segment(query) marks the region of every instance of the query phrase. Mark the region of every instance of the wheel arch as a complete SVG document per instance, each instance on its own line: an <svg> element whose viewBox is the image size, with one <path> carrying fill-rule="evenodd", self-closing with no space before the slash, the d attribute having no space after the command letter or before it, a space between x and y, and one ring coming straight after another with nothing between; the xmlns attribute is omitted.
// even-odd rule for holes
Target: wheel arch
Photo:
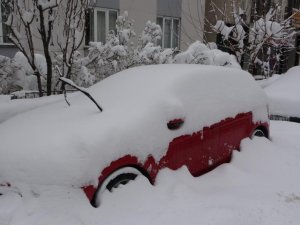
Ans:
<svg viewBox="0 0 300 225"><path fill-rule="evenodd" d="M148 171L147 167L149 166L149 157L146 161L144 165L140 163L137 157L130 155L126 155L112 162L106 167L102 170L100 175L98 178L98 185L96 186L90 185L82 188L92 205L95 206L95 199L98 191L107 178L112 174L127 167L136 169L138 171L148 179L151 184L155 183L154 182L153 178L150 174L151 171Z"/></svg>
<svg viewBox="0 0 300 225"><path fill-rule="evenodd" d="M97 197L102 188L104 184L105 186L107 185L114 179L123 174L130 173L134 173L135 170L147 178L150 183L152 184L150 175L148 173L143 167L137 164L125 164L127 165L123 165L109 172L106 171L106 176L100 176L98 186L95 190L93 197L91 200L91 202L92 206L96 207L98 206L97 201Z"/></svg>

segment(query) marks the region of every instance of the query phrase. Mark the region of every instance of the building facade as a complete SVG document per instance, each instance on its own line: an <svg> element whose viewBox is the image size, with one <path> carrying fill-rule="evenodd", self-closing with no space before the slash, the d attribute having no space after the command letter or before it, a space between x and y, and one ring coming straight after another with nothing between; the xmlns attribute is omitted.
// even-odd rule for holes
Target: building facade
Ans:
<svg viewBox="0 0 300 225"><path fill-rule="evenodd" d="M107 35L110 30L115 30L116 21L117 17L127 11L130 19L134 20L134 29L137 35L134 39L137 44L138 37L142 32L147 22L148 21L155 22L161 26L163 35L160 45L164 48L176 48L179 50L183 50L187 48L187 46L196 40L203 40L205 8L205 0L95 0L93 4L91 4L88 11L86 27L86 35L82 50L87 46L90 41L105 42ZM5 24L6 23L0 22L0 55L4 55L9 57L13 57L17 50L8 38L9 30ZM42 44L37 44L36 52L42 52ZM0 18L6 14L3 11L5 7L1 7L2 14L1 12ZM51 46L52 51L58 51L58 48ZM2 21L6 21L4 17ZM39 39L35 41L39 43ZM56 32L55 27L53 32Z"/></svg>

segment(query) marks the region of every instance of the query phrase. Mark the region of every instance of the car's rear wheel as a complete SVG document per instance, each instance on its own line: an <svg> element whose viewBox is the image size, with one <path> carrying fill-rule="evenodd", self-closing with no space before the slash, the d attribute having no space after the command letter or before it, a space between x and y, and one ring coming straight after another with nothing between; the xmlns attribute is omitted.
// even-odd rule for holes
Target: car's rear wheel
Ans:
<svg viewBox="0 0 300 225"><path fill-rule="evenodd" d="M133 173L124 173L119 175L115 178L110 181L106 186L106 189L110 191L111 192L113 192L113 189L115 189L119 187L121 185L125 185L129 182L135 179L138 175L139 174Z"/></svg>
<svg viewBox="0 0 300 225"><path fill-rule="evenodd" d="M258 137L267 137L267 136L263 130L258 128L257 129L256 128L252 134L251 138Z"/></svg>
<svg viewBox="0 0 300 225"><path fill-rule="evenodd" d="M113 192L115 188L116 189L118 188L122 185L125 185L131 181L135 180L137 176L145 176L139 170L133 167L124 167L114 172L107 177L101 185L97 192L96 196L94 200L94 206L99 207L101 203L101 197L105 191Z"/></svg>

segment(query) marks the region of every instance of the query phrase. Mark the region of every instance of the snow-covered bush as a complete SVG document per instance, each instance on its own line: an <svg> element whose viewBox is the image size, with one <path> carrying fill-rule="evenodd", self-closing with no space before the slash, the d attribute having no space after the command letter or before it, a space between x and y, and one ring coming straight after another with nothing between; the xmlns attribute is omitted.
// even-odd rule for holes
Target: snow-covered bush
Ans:
<svg viewBox="0 0 300 225"><path fill-rule="evenodd" d="M19 74L19 78L20 86L25 90L32 90L37 91L38 89L37 81L37 77L28 62L27 58L25 56L22 52L17 52L13 58L16 63L20 66ZM36 53L34 58L37 72L41 75L41 79L42 89L46 91L46 85L47 75L46 77L47 69L47 64L44 56Z"/></svg>
<svg viewBox="0 0 300 225"><path fill-rule="evenodd" d="M32 91L36 91L38 90L36 77L34 73L25 56L21 52L17 52L14 58L9 58L4 56L0 56L0 94L9 94L9 93L21 90ZM46 65L45 58L41 55L35 54L36 65L38 65L37 69L39 70L39 73L45 75L46 71ZM45 86L46 82L44 75L42 78L43 86Z"/></svg>
<svg viewBox="0 0 300 225"><path fill-rule="evenodd" d="M21 89L18 84L18 79L16 75L17 72L20 68L15 61L7 57L0 55L0 94L8 94L13 91L15 91Z"/></svg>
<svg viewBox="0 0 300 225"><path fill-rule="evenodd" d="M147 21L147 22L143 31L139 39L139 44L136 49L135 60L135 66L143 65L158 64L163 64L172 63L173 59L174 49L162 49L162 48L158 43L162 38L162 32L161 27L157 24L150 21Z"/></svg>
<svg viewBox="0 0 300 225"><path fill-rule="evenodd" d="M148 43L152 43L156 46L161 39L162 39L162 32L161 27L157 24L150 21L147 21L146 25L141 35L140 39L140 43L141 47L145 47Z"/></svg>
<svg viewBox="0 0 300 225"><path fill-rule="evenodd" d="M237 68L241 68L236 59L235 56L229 54L218 49L211 49L204 44L199 41L196 41L188 47L189 48L185 51L176 55L174 59L174 63L181 64L198 64L213 65L231 67Z"/></svg>
<svg viewBox="0 0 300 225"><path fill-rule="evenodd" d="M90 44L87 57L84 59L85 65L95 77L95 81L99 81L112 74L130 67L134 64L134 55L135 53L132 44L132 39L135 35L133 28L133 21L128 18L128 14L126 11L123 15L119 16L116 22L116 32L113 30L111 30L107 37L106 43L98 42L90 42Z"/></svg>
<svg viewBox="0 0 300 225"><path fill-rule="evenodd" d="M119 40L119 44L125 46L129 46L132 42L132 38L136 36L136 34L133 28L134 21L130 19L129 19L127 10L124 13L117 18L116 23L117 36Z"/></svg>
<svg viewBox="0 0 300 225"><path fill-rule="evenodd" d="M166 49L164 50L160 47L162 46L155 46L153 43L149 42L144 47L139 50L136 56L135 63L136 66L141 65L161 64L168 64L173 62L172 58L174 51L173 49Z"/></svg>
<svg viewBox="0 0 300 225"><path fill-rule="evenodd" d="M128 67L129 62L131 61L132 53L128 50L127 46L121 45L119 42L119 37L111 33L108 38L107 42L104 44L100 42L90 42L89 52L86 61L88 61L88 67L93 74L95 75L95 79L98 81L112 74L122 70Z"/></svg>

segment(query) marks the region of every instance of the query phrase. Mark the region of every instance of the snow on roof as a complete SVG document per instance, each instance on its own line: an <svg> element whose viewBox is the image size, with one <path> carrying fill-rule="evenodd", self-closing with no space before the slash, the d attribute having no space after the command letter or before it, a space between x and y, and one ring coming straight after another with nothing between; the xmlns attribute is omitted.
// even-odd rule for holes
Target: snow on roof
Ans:
<svg viewBox="0 0 300 225"><path fill-rule="evenodd" d="M288 70L286 74L284 74L279 78L264 89L266 93L269 98L270 106L270 112L272 115L291 116L300 117L300 66L296 66Z"/></svg>
<svg viewBox="0 0 300 225"><path fill-rule="evenodd" d="M139 67L123 71L104 80L88 89L90 93L104 109L101 114L90 100L80 93L76 93L69 96L70 107L65 103L63 98L59 101L15 116L0 125L0 181L21 181L39 184L60 184L80 186L88 184L96 184L100 171L112 161L127 154L138 156L141 160L145 159L150 152L157 160L164 155L169 143L173 138L186 134L191 134L228 117L234 117L239 113L253 111L254 115L253 120L267 121L266 114L266 98L261 88L257 86L253 78L247 73L239 70L220 67L197 65L160 65ZM174 131L168 130L166 125L168 121L177 118L182 118L186 121L181 129Z"/></svg>

